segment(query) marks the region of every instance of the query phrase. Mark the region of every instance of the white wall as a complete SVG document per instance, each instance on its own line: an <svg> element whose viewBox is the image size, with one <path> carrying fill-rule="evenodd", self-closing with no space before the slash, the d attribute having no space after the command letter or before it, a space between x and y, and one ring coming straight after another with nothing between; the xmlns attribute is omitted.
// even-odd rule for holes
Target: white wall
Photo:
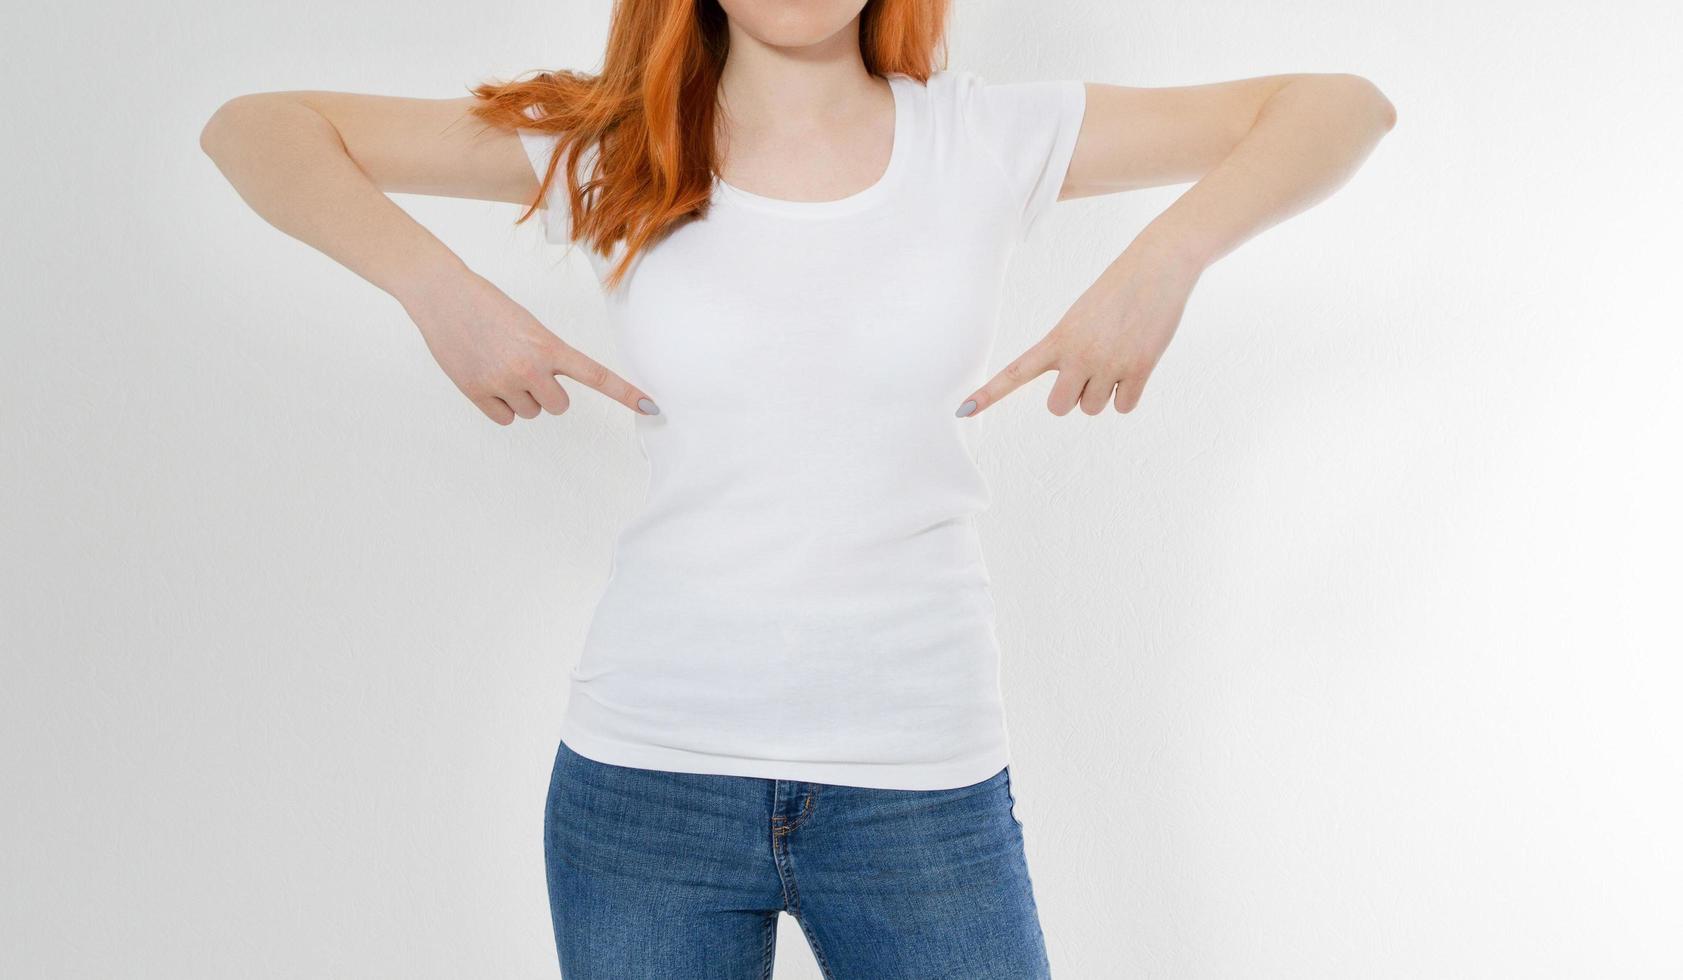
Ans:
<svg viewBox="0 0 1683 980"><path fill-rule="evenodd" d="M1678 6L1490 3L960 3L951 64L1005 80L1055 76L1159 86L1292 70L1356 70L1382 85L1402 120L1354 182L1325 205L1245 246L1206 274L1138 413L1049 415L1050 374L982 420L996 499L983 527L998 592L1019 809L1056 974L1062 978L1675 977L1683 974L1683 727L1678 720L1679 388L1678 217ZM542 66L594 67L605 31L604 0L480 7L455 3L199 3L32 7L14 14L4 45L5 185L0 682L0 974L12 977L553 977L540 814L569 667L641 477L627 413L584 391L566 417L496 428L449 386L395 302L249 213L195 145L199 127L222 100L245 91L310 87L449 97L480 78ZM561 262L512 206L407 197L400 202L567 339L612 361L600 306L580 257ZM1017 260L996 363L1038 338L1177 188L1060 205ZM779 977L816 977L798 930L784 928Z"/></svg>

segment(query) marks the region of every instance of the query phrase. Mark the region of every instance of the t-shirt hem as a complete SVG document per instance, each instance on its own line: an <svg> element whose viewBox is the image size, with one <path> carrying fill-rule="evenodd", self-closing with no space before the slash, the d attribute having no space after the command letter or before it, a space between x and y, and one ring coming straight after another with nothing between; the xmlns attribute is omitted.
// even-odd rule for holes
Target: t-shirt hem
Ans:
<svg viewBox="0 0 1683 980"><path fill-rule="evenodd" d="M674 772L764 778L870 788L902 790L948 790L973 785L994 776L1010 763L1008 744L1000 744L983 753L950 762L862 764L809 762L722 756L669 747L624 742L587 731L572 722L569 717L562 723L561 740L578 755L606 764Z"/></svg>

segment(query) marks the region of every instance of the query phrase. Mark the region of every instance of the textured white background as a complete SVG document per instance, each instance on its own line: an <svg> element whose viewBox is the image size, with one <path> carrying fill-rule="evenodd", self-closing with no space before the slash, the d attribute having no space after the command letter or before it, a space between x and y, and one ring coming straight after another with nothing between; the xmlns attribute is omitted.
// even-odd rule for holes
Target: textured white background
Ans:
<svg viewBox="0 0 1683 980"><path fill-rule="evenodd" d="M998 594L1020 816L1056 975L1085 978L1672 978L1683 975L1683 770L1679 718L1679 338L1676 47L1683 25L1675 4L1067 2L959 4L951 64L1001 80L1065 77L1159 86L1292 70L1359 71L1382 85L1402 120L1356 181L1325 205L1249 244L1207 273L1137 414L1055 418L1043 409L1051 374L980 420L996 496L983 528ZM0 731L0 974L10 977L553 977L541 851L541 812L564 688L613 539L643 484L628 413L584 389L566 417L498 429L451 388L395 302L250 214L197 149L198 129L220 102L241 92L303 87L451 97L478 79L545 66L595 67L606 29L607 3L34 4L13 14L4 45L4 345ZM399 201L566 338L612 362L612 348L582 255L562 260L510 206L408 197ZM1178 188L1059 205L1016 261L994 365L1031 343ZM799 933L785 918L780 977L817 976Z"/></svg>

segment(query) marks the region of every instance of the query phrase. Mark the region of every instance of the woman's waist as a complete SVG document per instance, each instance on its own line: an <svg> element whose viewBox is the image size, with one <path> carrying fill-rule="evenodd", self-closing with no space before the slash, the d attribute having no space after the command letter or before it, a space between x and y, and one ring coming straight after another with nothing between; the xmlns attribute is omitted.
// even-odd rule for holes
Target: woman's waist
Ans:
<svg viewBox="0 0 1683 980"><path fill-rule="evenodd" d="M861 581L848 586L801 588L779 583L733 581L650 583L634 575L616 575L595 608L575 679L634 676L636 684L708 680L710 684L733 678L728 687L754 688L780 678L820 679L829 690L891 688L906 690L961 675L987 679L998 666L994 602L985 579L954 577L914 586L885 587Z"/></svg>
<svg viewBox="0 0 1683 980"><path fill-rule="evenodd" d="M769 595L915 595L932 590L942 593L987 587L989 577L976 526L968 514L934 517L907 515L892 521L860 522L846 515L807 521L759 520L722 520L706 514L691 514L654 521L633 521L622 532L614 547L615 582L638 587Z"/></svg>

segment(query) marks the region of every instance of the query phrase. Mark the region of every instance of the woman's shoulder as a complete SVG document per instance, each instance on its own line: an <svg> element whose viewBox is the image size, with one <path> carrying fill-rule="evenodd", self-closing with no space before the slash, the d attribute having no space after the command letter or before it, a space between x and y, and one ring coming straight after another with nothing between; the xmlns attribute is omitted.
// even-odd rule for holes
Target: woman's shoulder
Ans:
<svg viewBox="0 0 1683 980"><path fill-rule="evenodd" d="M984 84L982 77L972 70L944 68L932 71L923 85L932 97L942 97L952 100L960 99L980 85Z"/></svg>
<svg viewBox="0 0 1683 980"><path fill-rule="evenodd" d="M922 101L933 118L937 120L945 119L958 120L970 111L969 107L985 84L981 76L970 70L943 68L930 73L921 86ZM909 76L902 76L903 80L913 85L919 84ZM954 126L955 131L961 127Z"/></svg>

